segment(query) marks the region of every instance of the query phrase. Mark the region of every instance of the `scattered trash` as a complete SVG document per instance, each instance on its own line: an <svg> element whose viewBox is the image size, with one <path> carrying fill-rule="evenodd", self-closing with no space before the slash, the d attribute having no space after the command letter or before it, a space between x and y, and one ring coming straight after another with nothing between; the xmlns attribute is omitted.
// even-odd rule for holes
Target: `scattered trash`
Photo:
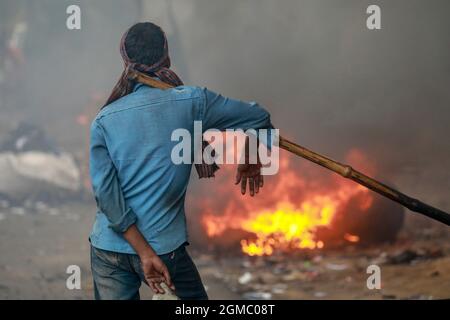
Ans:
<svg viewBox="0 0 450 320"><path fill-rule="evenodd" d="M244 285L249 283L253 278L252 274L249 272L245 272L238 280L239 284Z"/></svg>
<svg viewBox="0 0 450 320"><path fill-rule="evenodd" d="M34 209L36 202L58 202L63 199L80 197L82 189L81 172L72 155L58 150L55 143L49 139L42 128L26 123L21 123L15 130L11 131L0 145L0 172L2 172L2 179L0 179L0 207L16 206L20 205L28 209Z"/></svg>

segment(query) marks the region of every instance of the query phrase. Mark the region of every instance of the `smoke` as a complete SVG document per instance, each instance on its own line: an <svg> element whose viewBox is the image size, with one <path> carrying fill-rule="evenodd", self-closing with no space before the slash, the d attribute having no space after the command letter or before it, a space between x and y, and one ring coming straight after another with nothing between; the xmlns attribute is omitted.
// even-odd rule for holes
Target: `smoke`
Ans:
<svg viewBox="0 0 450 320"><path fill-rule="evenodd" d="M394 183L404 191L422 197L435 204L449 208L450 172L447 168L450 161L449 119L450 47L447 39L450 22L445 15L450 6L447 1L308 1L288 0L220 1L199 0L195 1L172 1L174 14L181 17L177 20L184 57L178 61L186 64L190 83L204 85L232 96L247 100L257 100L271 112L274 124L287 136L302 144L342 161L350 148L362 149L378 167L377 177ZM382 29L374 31L366 29L366 10L369 4L377 4L381 7ZM150 14L146 17L158 20L165 27L170 27L161 15Z"/></svg>
<svg viewBox="0 0 450 320"><path fill-rule="evenodd" d="M378 173L414 195L426 195L433 204L449 208L450 172L447 168L450 163L450 107L450 67L448 33L450 22L447 16L450 3L444 0L423 1L415 0L382 1L284 0L182 0L126 1L114 0L76 1L82 11L82 30L72 31L65 28L65 8L74 1L46 0L24 2L10 0L0 3L0 11L16 2L23 6L28 27L25 49L26 63L18 69L18 79L2 104L1 126L9 126L9 118L32 120L41 124L66 148L77 151L84 149L84 133L74 120L96 94L107 95L120 74L122 66L118 50L120 37L127 27L138 20L152 20L167 30L174 68L188 84L207 86L226 95L246 100L256 100L271 112L274 124L285 135L302 144L339 160L352 148L362 149L378 167ZM366 28L366 9L369 4L378 4L381 8L382 29L373 31Z"/></svg>

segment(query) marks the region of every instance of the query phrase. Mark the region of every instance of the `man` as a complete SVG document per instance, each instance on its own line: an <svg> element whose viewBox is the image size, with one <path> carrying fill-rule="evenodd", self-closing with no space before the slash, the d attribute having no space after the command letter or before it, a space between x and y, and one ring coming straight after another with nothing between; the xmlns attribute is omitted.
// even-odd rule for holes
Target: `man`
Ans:
<svg viewBox="0 0 450 320"><path fill-rule="evenodd" d="M171 132L182 127L193 133L194 121L202 121L203 131L213 128L221 130L272 128L269 114L255 103L247 103L227 98L204 88L184 86L180 79L170 68L167 40L163 31L153 23L138 23L130 28L124 35L121 42L121 54L125 63L125 69L106 104L94 120L91 127L90 168L92 183L98 210L90 238L91 244L91 262L96 299L139 299L139 288L142 281L148 284L155 293L165 293L160 283L165 282L181 299L208 299L197 270L185 248L187 244L187 234L184 208L185 196L191 169L191 164L175 165L171 160L171 150L175 143L171 141ZM244 195L248 183L251 196L263 185L259 164L243 164L238 166L236 184L241 183L241 190ZM164 90L129 81L129 71L140 71L174 88ZM199 175L209 177L215 175L211 167L198 166Z"/></svg>

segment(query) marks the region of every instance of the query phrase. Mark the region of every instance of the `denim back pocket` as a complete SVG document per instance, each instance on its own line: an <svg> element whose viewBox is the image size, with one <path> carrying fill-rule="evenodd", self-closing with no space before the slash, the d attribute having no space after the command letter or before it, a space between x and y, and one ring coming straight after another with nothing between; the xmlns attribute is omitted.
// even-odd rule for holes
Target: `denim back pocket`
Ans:
<svg viewBox="0 0 450 320"><path fill-rule="evenodd" d="M109 251L104 250L96 248L93 246L91 246L91 252L92 260L96 260L103 264L117 266L119 265L119 254L115 252Z"/></svg>

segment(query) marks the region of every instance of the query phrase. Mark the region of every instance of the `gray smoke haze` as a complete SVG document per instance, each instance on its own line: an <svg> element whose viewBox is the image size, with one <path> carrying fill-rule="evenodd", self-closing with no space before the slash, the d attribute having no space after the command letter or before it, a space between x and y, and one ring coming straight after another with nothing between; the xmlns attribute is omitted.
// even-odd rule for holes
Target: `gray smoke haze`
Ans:
<svg viewBox="0 0 450 320"><path fill-rule="evenodd" d="M122 66L118 49L120 37L127 27L136 21L150 20L162 26L168 33L173 65L187 84L206 86L227 95L246 100L256 100L271 112L274 124L287 136L306 146L340 160L350 148L356 147L364 151L377 164L379 175L392 181L404 191L417 195L427 195L431 203L450 210L450 89L449 1L399 0L395 1L325 0L213 0L159 0L151 1L89 0L77 1L39 0L24 2L28 26L25 48L26 62L17 73L14 85L2 99L0 124L4 129L11 125L11 118L32 120L46 126L65 148L78 152L84 148L85 134L75 120L96 93L108 94L119 76ZM79 4L82 11L82 31L68 31L65 25L66 7L70 4ZM382 11L382 30L371 31L366 28L366 9L369 4L378 4ZM18 1L8 0L0 2L0 11L4 11L9 4Z"/></svg>

